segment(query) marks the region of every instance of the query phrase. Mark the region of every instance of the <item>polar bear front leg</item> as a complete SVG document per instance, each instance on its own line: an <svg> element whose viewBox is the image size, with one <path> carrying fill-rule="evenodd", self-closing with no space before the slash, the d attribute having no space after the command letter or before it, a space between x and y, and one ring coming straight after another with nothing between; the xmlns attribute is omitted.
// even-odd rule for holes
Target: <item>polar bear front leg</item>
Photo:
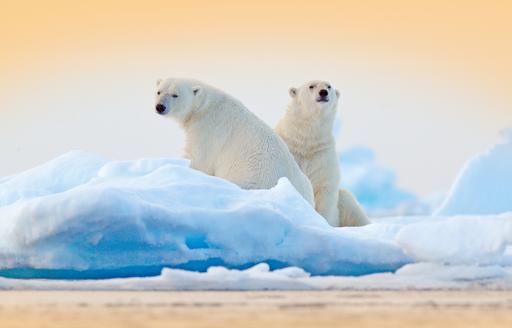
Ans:
<svg viewBox="0 0 512 328"><path fill-rule="evenodd" d="M324 217L331 226L337 227L341 226L340 225L337 202L338 204L338 190L334 188L324 187L315 187L315 208L318 213Z"/></svg>

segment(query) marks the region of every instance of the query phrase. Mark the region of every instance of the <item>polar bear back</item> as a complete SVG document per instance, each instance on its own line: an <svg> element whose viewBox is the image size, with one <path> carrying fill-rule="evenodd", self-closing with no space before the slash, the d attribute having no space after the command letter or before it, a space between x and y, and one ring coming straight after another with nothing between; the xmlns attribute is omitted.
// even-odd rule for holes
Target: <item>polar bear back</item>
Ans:
<svg viewBox="0 0 512 328"><path fill-rule="evenodd" d="M312 187L308 179L302 172L285 144L270 127L252 113L239 101L221 91L203 84L203 98L188 121L183 123L186 133L186 155L191 161L191 166L208 174L220 177L232 182L245 189L266 189L274 187L280 178L286 177L298 191L310 204L314 204Z"/></svg>

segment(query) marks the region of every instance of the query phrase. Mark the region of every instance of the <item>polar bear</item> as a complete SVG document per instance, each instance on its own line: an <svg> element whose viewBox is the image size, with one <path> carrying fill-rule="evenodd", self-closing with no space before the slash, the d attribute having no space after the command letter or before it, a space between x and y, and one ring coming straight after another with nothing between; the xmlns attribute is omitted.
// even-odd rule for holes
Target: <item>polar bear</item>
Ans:
<svg viewBox="0 0 512 328"><path fill-rule="evenodd" d="M198 81L187 79L171 78L157 81L156 102L156 112L165 117L173 119L181 124L186 136L185 155L191 162L191 168L228 180L245 189L266 189L274 187L280 178L286 177L307 202L314 206L313 190L310 182L300 169L285 144L272 129L247 109L240 101L213 87Z"/></svg>
<svg viewBox="0 0 512 328"><path fill-rule="evenodd" d="M339 165L332 131L337 108L339 93L328 82L320 81L312 81L298 88L291 88L289 92L292 100L285 114L276 126L275 130L285 142L302 170L310 180L314 190L315 208L332 226L358 226L367 224L369 221L354 197L346 189L339 190L340 178Z"/></svg>

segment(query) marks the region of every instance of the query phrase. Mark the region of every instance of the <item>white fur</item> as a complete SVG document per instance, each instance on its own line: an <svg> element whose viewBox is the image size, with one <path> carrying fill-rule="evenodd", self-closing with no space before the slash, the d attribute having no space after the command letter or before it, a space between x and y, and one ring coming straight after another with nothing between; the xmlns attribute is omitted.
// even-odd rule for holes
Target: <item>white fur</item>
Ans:
<svg viewBox="0 0 512 328"><path fill-rule="evenodd" d="M281 177L287 177L295 188L310 204L314 205L313 192L310 182L300 169L284 143L271 128L253 114L240 102L226 93L200 82L186 79L168 79L157 82L156 104L164 105L166 109L163 115L179 122L185 131L186 136L185 157L191 160L191 167L211 175L220 177L230 181L246 189L267 189L275 186Z"/></svg>
<svg viewBox="0 0 512 328"><path fill-rule="evenodd" d="M312 81L297 89L292 87L290 90L291 102L284 116L278 123L275 130L285 142L302 170L310 180L313 187L315 200L315 208L332 226L349 225L363 225L368 223L368 219L353 196L347 190L339 190L340 178L340 173L334 138L332 132L338 102L339 92L333 89L328 82L320 81ZM329 94L323 100L319 93L323 89Z"/></svg>
<svg viewBox="0 0 512 328"><path fill-rule="evenodd" d="M364 212L362 208L353 195L348 190L344 189L340 189L338 195L338 202L339 220L341 226L362 226L366 225L370 223L370 221Z"/></svg>

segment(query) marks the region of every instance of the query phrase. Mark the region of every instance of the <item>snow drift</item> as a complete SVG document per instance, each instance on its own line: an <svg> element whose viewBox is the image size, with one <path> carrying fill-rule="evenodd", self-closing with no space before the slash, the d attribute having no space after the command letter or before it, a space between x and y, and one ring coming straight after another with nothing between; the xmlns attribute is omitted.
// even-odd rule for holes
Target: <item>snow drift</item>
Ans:
<svg viewBox="0 0 512 328"><path fill-rule="evenodd" d="M493 146L485 152L474 157L466 164L459 174L446 200L436 214L441 215L474 214L495 214L512 211L512 128L503 131L502 134L504 141Z"/></svg>
<svg viewBox="0 0 512 328"><path fill-rule="evenodd" d="M0 275L14 277L93 278L157 275L165 267L202 271L213 265L222 265L229 268L246 268L256 263L267 262L274 268L298 266L313 274L358 274L395 270L410 260L399 247L391 243L331 228L295 190L287 180L283 179L271 190L244 190L224 180L190 169L185 160L153 159L118 162L105 160L87 153L72 152L39 167L13 177L0 185Z"/></svg>
<svg viewBox="0 0 512 328"><path fill-rule="evenodd" d="M29 171L0 180L0 277L0 288L189 289L317 289L340 288L394 288L446 286L466 286L488 282L502 286L511 282L512 250L512 212L482 216L423 216L380 219L365 227L332 228L302 198L285 178L270 190L243 190L231 183L188 168L188 162L182 159L146 159L131 161L109 161L99 156L82 152L71 152ZM124 278L83 282L79 284L63 281L25 281L5 278L51 278L55 279Z"/></svg>

